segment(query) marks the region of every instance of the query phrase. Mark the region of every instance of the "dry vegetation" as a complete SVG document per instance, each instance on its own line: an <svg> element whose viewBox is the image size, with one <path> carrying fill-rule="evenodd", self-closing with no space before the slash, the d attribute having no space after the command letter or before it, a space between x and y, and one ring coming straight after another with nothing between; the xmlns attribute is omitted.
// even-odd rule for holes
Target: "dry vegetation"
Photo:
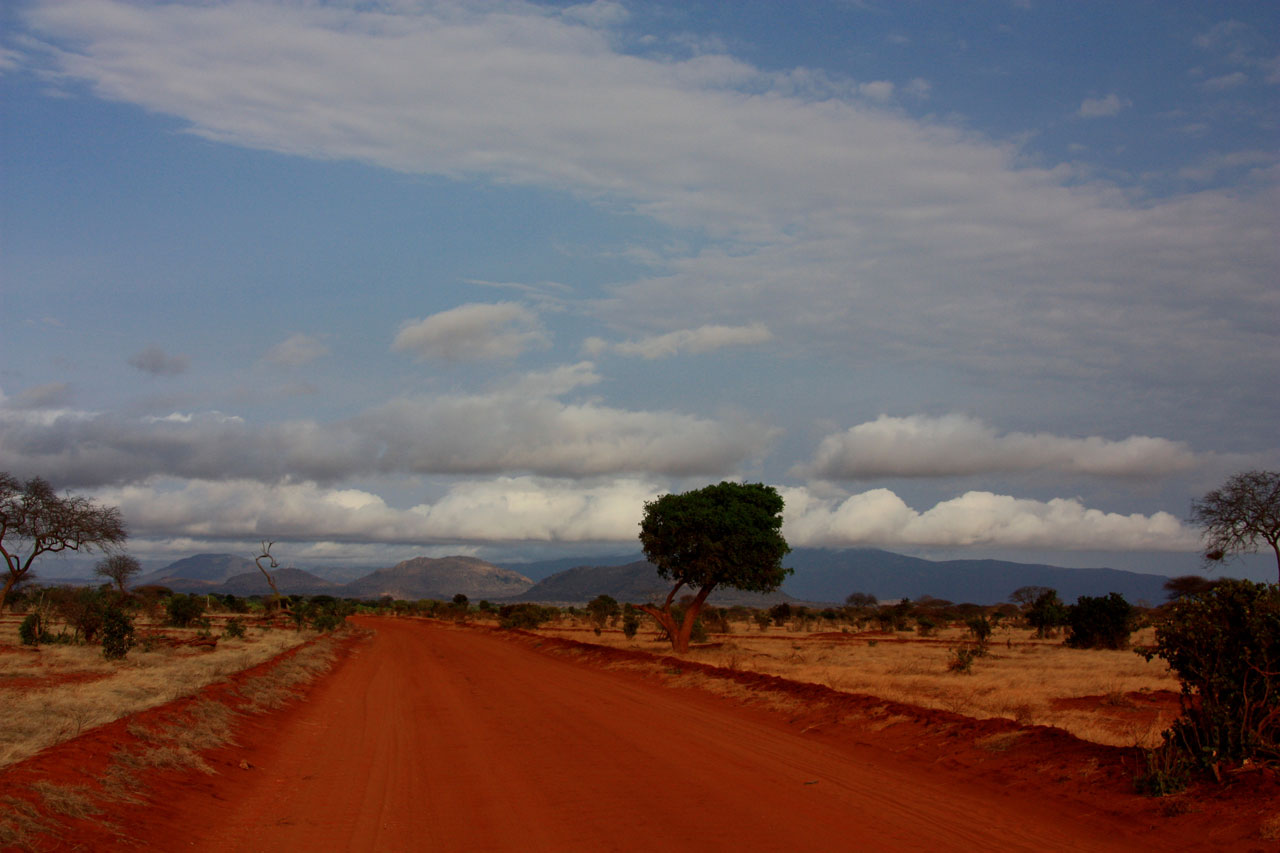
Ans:
<svg viewBox="0 0 1280 853"><path fill-rule="evenodd" d="M121 717L193 694L205 686L263 662L316 636L314 632L274 629L250 628L243 639L221 638L215 648L154 644L150 652L136 646L123 661L104 660L100 646L45 644L35 648L20 645L17 630L21 616L7 615L0 619L0 703L6 710L0 721L0 768L12 764L44 748ZM152 626L140 621L139 632L163 631L164 636L181 641L196 638L197 630Z"/></svg>
<svg viewBox="0 0 1280 853"><path fill-rule="evenodd" d="M1026 628L1001 628L993 635L987 656L976 659L967 675L948 670L956 649L969 639L966 628L944 628L934 637L920 637L910 632L807 632L771 627L765 632L738 622L733 633L712 635L710 644L693 647L685 658L709 665L776 676L976 718L1002 717L1027 725L1057 726L1087 741L1110 745L1154 747L1161 742L1160 734L1177 714L1176 702L1155 703L1162 691L1179 691L1179 684L1162 660L1147 661L1132 651L1074 650L1063 645L1061 639L1036 640ZM588 628L567 622L541 629L540 633L579 641L667 654L670 648L652 631L642 631L630 642L616 629L606 629L598 636ZM730 683L703 679L705 687L727 693L742 689ZM1135 646L1151 641L1149 629L1133 636ZM1143 700L1146 695L1154 698L1149 706Z"/></svg>
<svg viewBox="0 0 1280 853"><path fill-rule="evenodd" d="M329 634L263 671L246 678L221 702L200 697L146 724L128 723L129 742L119 744L102 774L90 785L35 782L25 796L0 797L0 849L44 850L63 837L65 819L93 818L127 844L126 830L101 819L117 803L142 803L150 769L190 769L211 773L203 754L232 742L236 717L279 707L334 663L335 639ZM216 650L191 653L177 650L133 654L125 661L110 664L92 655L96 647L45 647L38 653L60 652L40 668L7 660L18 652L0 658L0 665L22 674L9 676L9 682L32 677L33 669L48 679L48 668L103 677L91 683L71 680L36 690L10 689L0 692L0 699L20 712L4 719L4 746L9 763L88 727L195 693L201 687L269 659L316 636L314 632L252 631L243 640L223 640ZM27 713L58 727L52 736L18 724ZM94 701L111 704L101 709L90 707ZM181 633L168 627L166 633Z"/></svg>

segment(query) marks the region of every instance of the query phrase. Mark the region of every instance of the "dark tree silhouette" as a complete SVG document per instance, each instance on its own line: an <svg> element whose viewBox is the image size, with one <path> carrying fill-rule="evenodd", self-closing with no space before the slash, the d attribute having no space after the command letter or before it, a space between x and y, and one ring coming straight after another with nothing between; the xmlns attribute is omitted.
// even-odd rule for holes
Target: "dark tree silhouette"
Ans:
<svg viewBox="0 0 1280 853"><path fill-rule="evenodd" d="M1232 475L1224 485L1192 503L1191 520L1202 527L1206 547L1204 557L1207 562L1218 563L1232 556L1259 551L1260 542L1268 543L1276 557L1278 575L1280 575L1280 472L1260 471L1247 471Z"/></svg>
<svg viewBox="0 0 1280 853"><path fill-rule="evenodd" d="M646 504L639 537L646 557L657 567L658 575L675 583L662 605L649 604L640 606L666 630L675 652L687 652L695 621L711 591L718 586L758 592L774 592L793 570L781 567L781 559L791 550L780 532L784 502L774 488L760 484L722 483L679 494L668 494ZM677 626L672 607L680 590L686 586L696 591Z"/></svg>
<svg viewBox="0 0 1280 853"><path fill-rule="evenodd" d="M126 593L125 585L132 577L141 572L141 566L138 560L131 556L124 554L114 554L103 559L95 567L95 574L108 579L115 583L120 593Z"/></svg>
<svg viewBox="0 0 1280 853"><path fill-rule="evenodd" d="M36 559L43 554L69 550L90 552L95 549L107 550L125 541L127 532L117 508L97 506L84 497L70 494L59 496L48 482L38 476L22 483L6 472L0 472L0 554L4 557L7 571L0 597L0 612L6 606L10 592L16 584L28 575Z"/></svg>

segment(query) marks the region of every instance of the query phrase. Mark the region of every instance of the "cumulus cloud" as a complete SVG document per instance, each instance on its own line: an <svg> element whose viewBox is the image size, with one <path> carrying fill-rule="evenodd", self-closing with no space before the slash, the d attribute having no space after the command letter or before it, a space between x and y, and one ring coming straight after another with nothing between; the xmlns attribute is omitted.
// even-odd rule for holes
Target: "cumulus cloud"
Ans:
<svg viewBox="0 0 1280 853"><path fill-rule="evenodd" d="M329 352L328 347L316 338L302 333L295 333L286 339L272 346L265 355L265 360L278 365L292 367L304 366L324 356Z"/></svg>
<svg viewBox="0 0 1280 853"><path fill-rule="evenodd" d="M1083 118L1093 118L1113 116L1119 114L1122 110L1132 105L1128 99L1123 99L1114 92L1101 98L1085 98L1077 111L1077 115Z"/></svg>
<svg viewBox="0 0 1280 853"><path fill-rule="evenodd" d="M394 350L414 353L421 359L441 359L450 361L512 359L529 349L546 347L551 341L533 311L514 303L479 304L471 303L406 323L395 337L392 346Z"/></svg>
<svg viewBox="0 0 1280 853"><path fill-rule="evenodd" d="M429 545L434 543L597 542L634 543L644 503L668 490L646 479L616 478L592 482L522 476L456 482L438 499L406 508L396 508L369 490L324 488L313 483L264 484L253 480L195 481L169 485L139 484L95 491L95 500L120 508L136 537L155 539L311 541ZM1067 550L1194 550L1199 537L1168 513L1122 515L1089 508L1076 499L1038 501L973 491L918 512L891 491L881 489L846 496L820 497L803 488L785 488L784 534L793 546L882 546L1032 548Z"/></svg>
<svg viewBox="0 0 1280 853"><path fill-rule="evenodd" d="M683 353L699 354L727 347L756 345L770 341L774 337L763 322L740 326L707 325L629 341L609 343L599 338L591 338L584 342L584 350L590 354L597 354L610 350L624 356L634 356L650 360L674 356Z"/></svg>
<svg viewBox="0 0 1280 853"><path fill-rule="evenodd" d="M312 483L264 484L253 480L197 481L164 485L141 484L98 490L93 496L104 504L118 506L136 537L230 540L269 538L276 541L310 541L405 544L515 542L615 542L634 541L645 503L663 491L651 482L627 478L595 483L528 477L501 477L490 480L457 482L440 499L405 509L392 507L381 497L367 490L325 488Z"/></svg>
<svg viewBox="0 0 1280 853"><path fill-rule="evenodd" d="M1184 443L1156 437L1132 436L1118 441L1095 436L1074 438L1045 433L1001 433L981 420L958 413L939 417L917 416L893 417L885 415L823 438L813 460L800 470L811 476L837 480L882 477L931 477L1027 471L1043 471L1113 477L1161 476L1187 470L1198 464L1198 457Z"/></svg>
<svg viewBox="0 0 1280 853"><path fill-rule="evenodd" d="M459 474L529 472L550 476L586 477L627 472L673 475L724 475L765 453L776 432L741 419L724 422L678 412L625 410L596 402L560 399L571 391L601 381L589 362L524 375L488 392L393 399L349 419L327 423L303 420L256 424L219 412L183 412L139 418L115 413L71 412L0 407L0 455L9 469L75 487L140 482L159 476L210 480L254 479L268 484L295 479L329 484L353 477L382 473Z"/></svg>
<svg viewBox="0 0 1280 853"><path fill-rule="evenodd" d="M1085 507L1078 499L1031 500L973 490L953 499L942 501L922 512L912 508L889 489L877 489L845 497L821 498L802 488L780 489L786 503L783 532L791 544L838 547L860 546L1009 547L1073 550L1153 550L1182 551L1196 549L1199 535L1169 513L1122 515Z"/></svg>
<svg viewBox="0 0 1280 853"><path fill-rule="evenodd" d="M130 357L127 361L129 365L143 372L156 376L172 376L184 373L189 368L189 360L185 355L177 354L169 354L159 347L154 345L146 348Z"/></svg>

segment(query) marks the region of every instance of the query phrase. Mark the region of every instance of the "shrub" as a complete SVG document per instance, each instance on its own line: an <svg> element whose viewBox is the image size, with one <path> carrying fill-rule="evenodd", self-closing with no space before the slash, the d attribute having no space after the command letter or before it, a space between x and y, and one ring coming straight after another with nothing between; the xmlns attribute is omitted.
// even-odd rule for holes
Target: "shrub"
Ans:
<svg viewBox="0 0 1280 853"><path fill-rule="evenodd" d="M774 626L781 627L791 618L792 613L792 609L789 603L784 602L771 607L768 612Z"/></svg>
<svg viewBox="0 0 1280 853"><path fill-rule="evenodd" d="M916 630L919 635L923 637L927 637L934 636L937 631L938 624L934 619L927 615L921 615L916 617Z"/></svg>
<svg viewBox="0 0 1280 853"><path fill-rule="evenodd" d="M544 608L536 604L527 603L504 605L499 608L499 627L510 629L520 629L531 630L537 628L548 618Z"/></svg>
<svg viewBox="0 0 1280 853"><path fill-rule="evenodd" d="M130 618L123 610L117 607L112 607L105 610L102 628L102 640L103 656L109 660L119 660L124 658L135 643L134 627Z"/></svg>
<svg viewBox="0 0 1280 853"><path fill-rule="evenodd" d="M223 635L224 638L243 638L245 635L245 629L242 620L238 617L232 617L226 624Z"/></svg>
<svg viewBox="0 0 1280 853"><path fill-rule="evenodd" d="M1082 596L1067 612L1067 620L1071 630L1065 644L1073 648L1100 649L1119 649L1127 647L1132 628L1134 609L1120 594L1114 592L1105 597Z"/></svg>
<svg viewBox="0 0 1280 853"><path fill-rule="evenodd" d="M25 618L19 626L19 634L22 644L27 645L39 645L43 632L41 616L39 612L31 612Z"/></svg>
<svg viewBox="0 0 1280 853"><path fill-rule="evenodd" d="M1042 638L1052 636L1057 628L1066 624L1068 616L1067 611L1060 599L1056 590L1050 589L1044 589L1033 601L1027 611L1026 617L1028 624L1036 629L1035 637Z"/></svg>
<svg viewBox="0 0 1280 853"><path fill-rule="evenodd" d="M638 631L640 623L639 612L632 605L628 604L624 606L622 622L622 629L625 637L629 640L634 638Z"/></svg>
<svg viewBox="0 0 1280 853"><path fill-rule="evenodd" d="M1182 751L1197 765L1220 777L1220 764L1248 761L1280 763L1280 690L1276 690L1280 667L1280 586L1225 579L1205 593L1181 598L1169 604L1167 614L1157 623L1155 648L1138 650L1149 660L1156 655L1166 660L1182 682L1181 717L1165 735L1166 741Z"/></svg>
<svg viewBox="0 0 1280 853"><path fill-rule="evenodd" d="M948 663L948 671L960 674L971 674L973 662L978 658L985 656L987 652L985 647L977 645L962 645L952 649L952 658Z"/></svg>
<svg viewBox="0 0 1280 853"><path fill-rule="evenodd" d="M598 629L602 629L610 619L618 614L620 608L616 600L608 595L600 594L586 605L592 624Z"/></svg>
<svg viewBox="0 0 1280 853"><path fill-rule="evenodd" d="M966 624L975 641L980 645L986 646L993 629L992 621L985 616L978 616L974 616L967 620Z"/></svg>
<svg viewBox="0 0 1280 853"><path fill-rule="evenodd" d="M175 627L190 627L200 620L204 612L204 603L201 597L178 593L174 595L168 600L167 607L168 623Z"/></svg>

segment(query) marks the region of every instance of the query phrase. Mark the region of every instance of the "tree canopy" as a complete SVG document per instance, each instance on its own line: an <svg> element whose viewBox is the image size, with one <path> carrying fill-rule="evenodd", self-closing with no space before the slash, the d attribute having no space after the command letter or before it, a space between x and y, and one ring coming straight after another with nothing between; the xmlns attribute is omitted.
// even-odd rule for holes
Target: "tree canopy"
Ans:
<svg viewBox="0 0 1280 853"><path fill-rule="evenodd" d="M646 504L639 537L646 557L655 565L660 576L675 583L662 606L647 605L640 608L654 617L668 632L675 652L687 651L693 624L708 595L719 585L754 592L774 592L793 570L782 567L782 560L790 549L781 533L783 500L774 488L760 484L722 483L678 494L668 494ZM685 609L679 626L671 610L679 591L686 586L697 593Z"/></svg>
<svg viewBox="0 0 1280 853"><path fill-rule="evenodd" d="M1202 527L1206 547L1205 559L1210 562L1220 562L1233 555L1257 552L1261 542L1266 542L1276 555L1278 573L1280 573L1280 472L1262 471L1247 471L1232 475L1224 485L1192 503L1191 520Z"/></svg>
<svg viewBox="0 0 1280 853"><path fill-rule="evenodd" d="M48 482L38 476L22 483L7 472L0 472L0 553L5 559L7 572L0 595L0 611L5 607L11 589L28 574L36 558L43 554L68 550L79 551L105 550L121 543L127 538L127 531L117 508L97 506L84 497L72 495L59 496Z"/></svg>

